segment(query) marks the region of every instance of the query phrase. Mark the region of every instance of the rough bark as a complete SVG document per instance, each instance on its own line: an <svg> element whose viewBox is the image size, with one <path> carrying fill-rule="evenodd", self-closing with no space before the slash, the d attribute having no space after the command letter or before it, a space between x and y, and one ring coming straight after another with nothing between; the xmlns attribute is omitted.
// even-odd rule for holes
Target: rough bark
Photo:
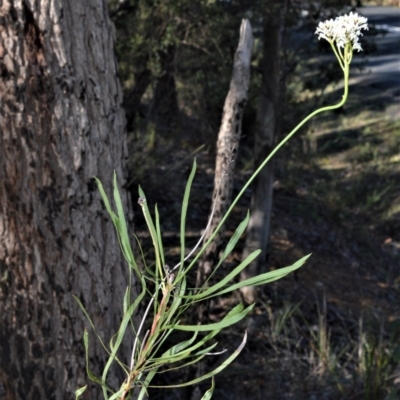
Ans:
<svg viewBox="0 0 400 400"><path fill-rule="evenodd" d="M62 400L74 398L73 391L86 382L82 341L83 329L87 324L72 295L77 295L84 303L103 337L108 339L115 329L126 284L125 268L113 228L101 202L93 177L100 177L109 193L113 169L123 186L126 173L124 163L126 155L125 132L125 118L121 107L122 97L117 75L114 54L114 31L109 19L105 0L2 0L0 6L0 311L0 398L25 400L50 399ZM101 364L103 352L92 333L90 353L92 367ZM122 195L125 208L129 206L128 195L123 190ZM86 398L97 399L96 391L90 389Z"/></svg>
<svg viewBox="0 0 400 400"><path fill-rule="evenodd" d="M213 197L215 204L215 210L209 230L205 237L204 242L210 237L226 212L230 205L232 200L232 193L234 177L233 174L236 162L236 154L238 150L243 112L247 99L250 75L250 65L253 42L253 38L251 26L249 20L243 20L241 26L239 44L235 56L232 78L230 84L230 88L224 104L223 114L219 133L218 135ZM223 242L224 234L224 229L221 229L205 252L199 270L198 281L201 281L201 276L209 274L217 258Z"/></svg>
<svg viewBox="0 0 400 400"><path fill-rule="evenodd" d="M254 167L256 170L273 149L275 138L277 134L277 108L279 93L280 54L283 7L277 2L272 8L265 18L263 29L262 83L257 115L257 125L254 143ZM251 253L258 249L262 250L262 254L242 272L241 279L247 279L254 276L265 268L268 241L270 233L270 228L272 208L274 173L274 163L272 159L262 170L254 181L251 202L251 215L247 231L245 245L242 255L243 260ZM255 301L255 287L246 287L241 290L245 300L251 303Z"/></svg>

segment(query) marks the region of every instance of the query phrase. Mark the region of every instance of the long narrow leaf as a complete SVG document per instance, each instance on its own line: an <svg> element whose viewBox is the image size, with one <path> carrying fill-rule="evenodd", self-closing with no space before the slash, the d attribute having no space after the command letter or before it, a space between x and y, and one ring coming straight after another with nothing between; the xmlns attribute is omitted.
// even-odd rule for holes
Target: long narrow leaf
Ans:
<svg viewBox="0 0 400 400"><path fill-rule="evenodd" d="M139 195L141 200L140 203L147 226L150 232L151 237L153 242L153 246L156 254L156 266L159 280L162 280L164 275L162 268L160 257L160 249L157 236L156 229L149 210L145 194L139 185Z"/></svg>
<svg viewBox="0 0 400 400"><path fill-rule="evenodd" d="M215 348L218 344L218 341L210 346L195 353L196 354L191 354L192 350L186 348L191 344L187 344L182 351L177 352L171 355L170 353L166 352L164 355L157 359L152 359L152 365L163 365L169 363L174 363L183 359L190 357L196 357L200 355L205 355ZM194 341L194 336L193 339Z"/></svg>
<svg viewBox="0 0 400 400"><path fill-rule="evenodd" d="M209 281L210 281L217 271L222 264L231 253L235 247L237 243L246 229L250 218L250 215L248 211L245 218L241 223L240 223L235 232L230 239L222 255L221 256L219 261L213 271L207 279L207 280L204 284L205 287Z"/></svg>
<svg viewBox="0 0 400 400"><path fill-rule="evenodd" d="M168 371L180 369L197 362L207 356L210 351L214 349L218 345L218 341L210 346L194 354L192 354L187 350L175 355L175 357L169 358L166 360L161 359L153 364L156 366L163 366L169 364L176 363L176 362L190 358L193 359L190 361L172 368L166 369L168 370L163 369L162 374Z"/></svg>
<svg viewBox="0 0 400 400"><path fill-rule="evenodd" d="M125 335L126 330L131 318L137 307L141 302L146 292L146 286L142 277L142 291L132 304L130 305L128 309L124 314L121 324L118 331L117 338L114 344L111 349L111 353L103 371L102 378L103 382L106 382L108 371L112 364L112 363L116 358L116 354L120 346Z"/></svg>
<svg viewBox="0 0 400 400"><path fill-rule="evenodd" d="M116 214L113 211L110 205L107 194L106 194L102 184L100 180L98 178L94 177L98 186L98 189L102 198L104 204L108 213L112 219L115 225L115 220L118 220L118 218Z"/></svg>
<svg viewBox="0 0 400 400"><path fill-rule="evenodd" d="M311 255L311 253L299 260L294 264L292 266L281 268L277 270L271 271L267 273L261 274L255 277L242 281L227 288L217 293L213 294L213 296L218 296L238 289L242 287L249 286L256 286L261 285L275 281L282 278L297 269L300 268Z"/></svg>
<svg viewBox="0 0 400 400"><path fill-rule="evenodd" d="M149 365L150 367L161 366L172 363L175 363L186 358L190 356L190 351L186 350L172 356L165 357L161 357L157 359L153 359Z"/></svg>
<svg viewBox="0 0 400 400"><path fill-rule="evenodd" d="M187 331L211 331L217 329L222 329L232 325L238 322L244 318L253 308L255 304L252 304L245 309L241 312L229 318L223 320L219 322L205 325L179 325L169 326L165 327L166 329L171 328L178 330Z"/></svg>
<svg viewBox="0 0 400 400"><path fill-rule="evenodd" d="M134 234L135 239L141 255L142 260L145 270L149 275L150 276L154 278L156 277L155 273L149 268L146 262L146 257L138 237L135 235ZM151 279L147 276L146 275L146 279L148 279L152 281L152 282L156 284L156 281Z"/></svg>
<svg viewBox="0 0 400 400"><path fill-rule="evenodd" d="M148 355L148 360L150 361L152 360L154 355L156 355L162 346L165 342L168 337L173 333L173 329L169 329L171 330L166 331L165 330L160 339L158 339L158 343L156 342L153 346L153 350L149 356Z"/></svg>
<svg viewBox="0 0 400 400"><path fill-rule="evenodd" d="M166 265L164 255L164 251L163 247L161 231L160 220L157 204L155 207L156 225L156 229L157 237L159 248L162 265L164 266Z"/></svg>
<svg viewBox="0 0 400 400"><path fill-rule="evenodd" d="M192 184L195 174L197 166L196 159L194 159L193 166L188 180L186 186L183 200L182 204L181 219L180 232L181 254L181 264L179 269L180 271L183 267L185 255L185 242L186 222L186 218L189 201L189 198Z"/></svg>
<svg viewBox="0 0 400 400"><path fill-rule="evenodd" d="M212 397L215 387L215 381L213 376L212 380L212 384L211 388L207 390L207 391L203 396L201 399L202 400L210 400Z"/></svg>
<svg viewBox="0 0 400 400"><path fill-rule="evenodd" d="M223 288L233 279L257 257L261 252L261 250L257 250L252 253L243 261L231 272L218 282L214 285L199 293L191 295L184 296L185 299L189 299L198 300L210 297L211 294Z"/></svg>
<svg viewBox="0 0 400 400"><path fill-rule="evenodd" d="M142 388L140 392L137 400L143 400L146 395L147 397L147 386L148 388L151 381L156 374L158 370L158 368L156 368L148 373L144 382Z"/></svg>
<svg viewBox="0 0 400 400"><path fill-rule="evenodd" d="M110 400L118 400L122 397L121 396L125 391L124 387L123 389L122 387L118 392L114 393L109 399Z"/></svg>
<svg viewBox="0 0 400 400"><path fill-rule="evenodd" d="M126 313L129 306L130 298L130 290L129 286L128 286L125 292L123 300L123 314L125 314Z"/></svg>
<svg viewBox="0 0 400 400"><path fill-rule="evenodd" d="M235 350L233 354L229 357L218 367L212 371L202 376L191 381L180 384L173 385L157 386L148 386L154 388L171 388L184 387L194 385L206 379L211 378L220 372L228 366L240 353L244 347L247 341L247 331L244 336L243 340L239 347Z"/></svg>
<svg viewBox="0 0 400 400"><path fill-rule="evenodd" d="M221 330L222 329L216 329L212 331L189 348L185 348L185 350L190 352L192 353L196 350L201 347L206 343L217 335ZM240 303L231 310L228 313L223 319L222 321L224 321L228 320L234 316L239 314L244 308L243 304ZM197 333L195 330L195 335L197 335Z"/></svg>
<svg viewBox="0 0 400 400"><path fill-rule="evenodd" d="M206 354L203 354L198 357L193 359L190 361L184 363L177 366L173 366L167 369L163 369L162 371L158 372L158 374L161 374L169 372L175 370L181 369L191 365L196 364L200 361L206 357Z"/></svg>
<svg viewBox="0 0 400 400"><path fill-rule="evenodd" d="M79 388L81 389L76 390L75 393L76 399L74 400L79 400L80 396L83 394L87 387L87 385L84 385L86 386Z"/></svg>
<svg viewBox="0 0 400 400"><path fill-rule="evenodd" d="M217 329L212 331L196 343L190 347L185 349L187 352L192 353L217 335L222 329ZM243 304L239 304L228 312L228 314L222 320L227 320L233 316L234 316L241 312L244 308ZM202 354L197 358L180 366L168 369L169 370L173 370L182 368L186 366L194 364L204 358L206 354ZM201 353L201 352L194 354L197 355ZM165 372L167 371L162 371Z"/></svg>
<svg viewBox="0 0 400 400"><path fill-rule="evenodd" d="M111 207L108 197L106 193L100 180L95 177L96 182L104 204L108 213L111 218L116 230L118 239L122 252L130 267L134 269L136 273L140 274L139 273L131 248L127 231L126 224L123 212L122 205L119 194L116 184L116 179L114 175L114 197L115 201L118 211L119 216L115 214Z"/></svg>
<svg viewBox="0 0 400 400"><path fill-rule="evenodd" d="M112 390L104 383L92 373L89 367L89 363L88 344L88 331L85 329L83 338L85 350L86 360L86 369L88 377L93 381L99 384L103 389L103 395L105 392L105 400L108 400L108 396L107 391L112 393Z"/></svg>
<svg viewBox="0 0 400 400"><path fill-rule="evenodd" d="M168 356L178 354L182 351L184 350L194 342L198 334L198 332L194 332L193 336L189 339L185 341L179 343L175 345L168 350L162 355L164 356Z"/></svg>
<svg viewBox="0 0 400 400"><path fill-rule="evenodd" d="M119 232L123 249L124 254L125 254L129 264L133 266L135 270L137 270L137 266L132 250L127 229L127 225L126 222L123 208L117 183L116 173L114 171L114 189L113 191L115 204L117 209L117 214L120 222L119 226L121 227Z"/></svg>
<svg viewBox="0 0 400 400"><path fill-rule="evenodd" d="M221 261L220 260L219 265L220 263L225 260L235 247L240 238L246 229L249 221L250 215L248 211L245 218L241 223L240 223L235 232L230 239L221 257Z"/></svg>
<svg viewBox="0 0 400 400"><path fill-rule="evenodd" d="M181 284L179 288L179 292L178 294L173 294L174 298L171 306L169 310L168 311L168 315L164 322L164 324L169 324L174 317L176 312L181 304L184 295L186 290L186 286L187 282L185 277L182 278Z"/></svg>
<svg viewBox="0 0 400 400"><path fill-rule="evenodd" d="M73 295L73 297L77 302L82 311L87 319L90 325L94 331L98 339L102 346L108 354L110 354L108 349L106 345L104 343L101 337L97 331L95 326L89 315L86 310L79 298L77 296Z"/></svg>

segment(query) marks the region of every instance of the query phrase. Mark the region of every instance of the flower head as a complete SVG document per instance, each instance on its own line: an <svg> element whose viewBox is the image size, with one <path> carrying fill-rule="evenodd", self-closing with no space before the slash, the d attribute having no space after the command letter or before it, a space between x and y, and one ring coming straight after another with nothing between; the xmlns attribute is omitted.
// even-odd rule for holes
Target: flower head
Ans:
<svg viewBox="0 0 400 400"><path fill-rule="evenodd" d="M335 42L339 48L343 48L350 43L353 49L358 51L362 50L358 37L362 35L361 30L364 29L368 30L367 19L355 13L350 12L350 14L338 17L334 20L332 19L320 22L316 30L315 34L319 34L318 39L322 38L332 43Z"/></svg>

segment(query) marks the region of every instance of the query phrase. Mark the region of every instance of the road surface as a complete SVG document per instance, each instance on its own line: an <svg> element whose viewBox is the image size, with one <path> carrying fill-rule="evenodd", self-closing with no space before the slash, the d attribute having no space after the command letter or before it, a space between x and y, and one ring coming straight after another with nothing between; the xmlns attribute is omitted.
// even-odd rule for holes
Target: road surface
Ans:
<svg viewBox="0 0 400 400"><path fill-rule="evenodd" d="M367 55L367 60L364 71L359 71L352 69L351 78L351 85L367 85L375 89L381 90L383 99L391 99L387 112L390 116L400 120L400 8L392 7L361 7L356 11L367 18L372 31L373 27L379 33L375 36L367 36L376 42L376 51ZM353 59L355 65L358 61L356 55Z"/></svg>

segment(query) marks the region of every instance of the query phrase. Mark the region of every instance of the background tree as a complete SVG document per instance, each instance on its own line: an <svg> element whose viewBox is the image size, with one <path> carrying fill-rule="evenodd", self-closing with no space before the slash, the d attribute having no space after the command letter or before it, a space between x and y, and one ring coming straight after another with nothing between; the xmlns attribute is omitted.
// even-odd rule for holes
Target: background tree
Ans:
<svg viewBox="0 0 400 400"><path fill-rule="evenodd" d="M196 119L196 123L190 126L191 130L197 127L197 131L204 139L204 133L210 131L210 123L218 129L222 107L229 83L232 62L236 46L234 32L236 32L246 8L240 1L226 3L203 1L194 2L187 0L181 1L169 0L164 2L127 0L123 2L110 1L111 14L117 28L119 41L117 49L121 70L121 77L124 87L129 131L146 131L149 125L156 123L161 134L168 132L168 139L172 141L187 125L189 116ZM163 128L162 118L168 114L174 117L174 129ZM213 139L218 134L214 130Z"/></svg>
<svg viewBox="0 0 400 400"><path fill-rule="evenodd" d="M211 221L207 232L204 238L204 244L210 239L232 202L232 197L235 167L242 130L242 118L248 95L252 49L254 40L251 26L248 20L243 20L241 25L239 43L235 56L230 87L225 101L220 130L218 135L214 182L213 201L210 214ZM203 282L205 276L209 275L218 259L219 252L224 241L224 231L223 227L214 238L203 254L201 262L198 268L198 283Z"/></svg>
<svg viewBox="0 0 400 400"><path fill-rule="evenodd" d="M278 128L280 80L281 38L283 30L283 23L285 19L285 1L271 2L265 12L263 24L262 57L261 67L262 81L258 100L257 123L254 138L254 169L257 169L273 149L275 144L275 138L278 134ZM259 270L266 264L267 246L270 232L274 176L274 162L272 161L265 166L253 183L250 213L250 219L246 235L246 240L242 256L243 260L252 252L257 249L263 250L260 256L250 264L242 274L242 278L246 279L256 275ZM251 304L255 299L255 287L244 287L242 292L246 300Z"/></svg>
<svg viewBox="0 0 400 400"><path fill-rule="evenodd" d="M35 400L72 398L74 390L86 381L82 348L83 316L72 295L77 294L89 311L102 335L109 337L119 317L118 311L126 285L123 260L111 222L105 213L92 176L101 178L109 192L113 169L124 185L126 149L124 112L121 107L122 99L114 55L114 29L109 19L106 2L94 0L54 0L46 2L4 0L0 6L0 279L0 392L8 399ZM94 365L101 363L103 350L92 341L90 356ZM123 190L123 200L126 210L129 205L127 193ZM88 392L89 399L99 398L95 392Z"/></svg>

